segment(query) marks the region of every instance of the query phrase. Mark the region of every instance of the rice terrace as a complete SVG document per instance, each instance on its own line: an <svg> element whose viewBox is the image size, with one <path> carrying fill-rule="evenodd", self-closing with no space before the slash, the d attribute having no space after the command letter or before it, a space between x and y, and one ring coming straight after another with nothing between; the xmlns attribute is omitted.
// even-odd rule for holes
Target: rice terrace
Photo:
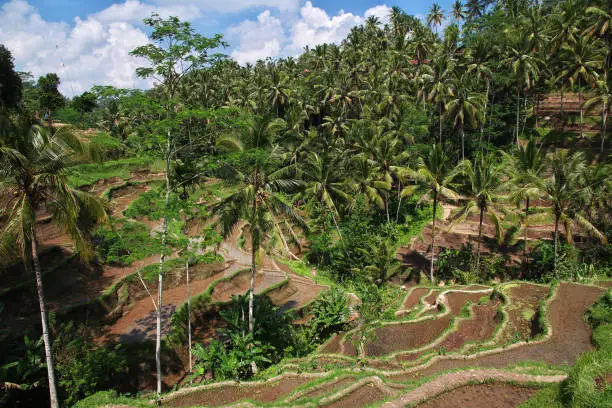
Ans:
<svg viewBox="0 0 612 408"><path fill-rule="evenodd" d="M84 3L34 0L4 0L0 12L0 407L233 407L612 408L612 165L609 154L612 48L612 3L608 0L418 0L397 4L319 0L257 1L135 0Z"/></svg>

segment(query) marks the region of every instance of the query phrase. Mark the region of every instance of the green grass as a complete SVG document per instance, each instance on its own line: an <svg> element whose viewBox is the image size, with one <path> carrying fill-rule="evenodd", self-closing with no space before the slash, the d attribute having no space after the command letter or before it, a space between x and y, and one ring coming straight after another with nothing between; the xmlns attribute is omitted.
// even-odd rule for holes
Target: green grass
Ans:
<svg viewBox="0 0 612 408"><path fill-rule="evenodd" d="M524 308L521 312L521 316L522 316L524 320L530 321L533 317L535 315L535 311L533 309L529 308Z"/></svg>
<svg viewBox="0 0 612 408"><path fill-rule="evenodd" d="M534 396L527 401L517 407L518 408L563 408L564 406L560 398L560 384L553 384L543 388Z"/></svg>
<svg viewBox="0 0 612 408"><path fill-rule="evenodd" d="M89 138L91 144L97 148L101 149L102 151L106 151L113 150L118 151L122 149L122 144L120 140L113 137L108 133L103 131L99 131L94 135Z"/></svg>
<svg viewBox="0 0 612 408"><path fill-rule="evenodd" d="M101 391L76 403L73 408L96 408L104 406L110 406L120 405L138 408L142 408L151 406L147 400L140 400L123 396L119 396L115 391Z"/></svg>
<svg viewBox="0 0 612 408"><path fill-rule="evenodd" d="M315 280L312 274L312 266L302 261L294 260L277 260L288 266L295 273L313 280ZM332 286L335 284L328 275L324 271L317 269L316 275L316 282L321 285Z"/></svg>
<svg viewBox="0 0 612 408"><path fill-rule="evenodd" d="M69 184L75 187L79 187L91 184L103 179L117 177L127 180L131 175L132 171L143 169L156 169L160 164L149 158L134 157L117 160L107 161L103 163L94 163L82 164L70 167L66 171Z"/></svg>

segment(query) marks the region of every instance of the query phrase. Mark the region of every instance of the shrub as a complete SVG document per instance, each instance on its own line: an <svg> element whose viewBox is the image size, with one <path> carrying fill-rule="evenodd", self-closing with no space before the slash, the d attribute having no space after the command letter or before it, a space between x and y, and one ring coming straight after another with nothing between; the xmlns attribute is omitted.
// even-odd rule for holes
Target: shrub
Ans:
<svg viewBox="0 0 612 408"><path fill-rule="evenodd" d="M343 290L337 287L332 287L321 295L314 303L312 307L312 311L313 317L311 321L311 326L313 329L316 337L319 341L323 341L329 337L332 333L343 330L348 320L349 314L348 298Z"/></svg>
<svg viewBox="0 0 612 408"><path fill-rule="evenodd" d="M115 228L105 225L98 228L93 235L93 241L98 255L103 263L110 263L122 265L129 265L133 262L161 252L161 240L157 237L151 237L150 229L145 225L138 222L127 221Z"/></svg>
<svg viewBox="0 0 612 408"><path fill-rule="evenodd" d="M71 322L61 327L53 343L53 351L56 365L58 384L64 397L65 403L69 405L100 390L111 388L116 384L121 382L127 362L122 354L118 352L119 345L112 347L101 347L95 346L85 326L81 325L77 327Z"/></svg>

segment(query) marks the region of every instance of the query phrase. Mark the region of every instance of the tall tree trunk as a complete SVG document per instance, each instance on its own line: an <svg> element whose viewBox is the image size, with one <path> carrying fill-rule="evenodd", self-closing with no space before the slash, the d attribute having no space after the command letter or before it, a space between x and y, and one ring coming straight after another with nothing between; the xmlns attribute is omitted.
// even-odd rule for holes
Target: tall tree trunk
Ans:
<svg viewBox="0 0 612 408"><path fill-rule="evenodd" d="M528 197L526 198L525 215L524 238L524 261L526 266L528 265L527 246L527 237L528 223L527 225L528 218L528 214L530 203L530 198Z"/></svg>
<svg viewBox="0 0 612 408"><path fill-rule="evenodd" d="M156 349L155 353L157 380L157 396L161 396L162 388L161 352L162 310L162 304L163 282L165 255L166 243L168 227L168 219L167 212L169 203L170 191L170 180L169 176L171 157L171 152L170 131L168 131L165 181L166 189L164 206L163 225L162 231L161 250L159 265L158 282L158 291L156 333Z"/></svg>
<svg viewBox="0 0 612 408"><path fill-rule="evenodd" d="M389 205L389 195L387 190L385 193L385 207L386 211L387 223L388 225L390 222Z"/></svg>
<svg viewBox="0 0 612 408"><path fill-rule="evenodd" d="M252 251L251 270L251 275L249 295L249 308L248 312L249 324L249 333L253 335L254 327L254 292L255 286L256 264L256 253L257 249L254 235L255 235L254 231L251 231L251 247Z"/></svg>
<svg viewBox="0 0 612 408"><path fill-rule="evenodd" d="M442 102L440 102L439 105L439 142L442 146L442 139L443 127L442 108Z"/></svg>
<svg viewBox="0 0 612 408"><path fill-rule="evenodd" d="M564 113L564 96L565 82L563 82L561 89L561 93L560 108L560 112L562 116Z"/></svg>
<svg viewBox="0 0 612 408"><path fill-rule="evenodd" d="M462 160L466 159L465 158L465 151L464 147L465 133L463 125L462 124L460 129L461 137L461 144Z"/></svg>
<svg viewBox="0 0 612 408"><path fill-rule="evenodd" d="M539 127L539 103L540 103L539 99L539 95L536 91L535 97L535 101L536 105L535 110L535 128L538 129Z"/></svg>
<svg viewBox="0 0 612 408"><path fill-rule="evenodd" d="M481 154L483 153L483 148L482 143L483 145L484 131L484 127L486 122L487 112L488 103L490 88L490 82L487 77L486 82L487 86L486 87L485 101L484 108L483 119L481 122L481 132L480 136Z"/></svg>
<svg viewBox="0 0 612 408"><path fill-rule="evenodd" d="M517 87L517 97L516 116L516 145L518 148L519 142L519 128L520 108L520 87Z"/></svg>
<svg viewBox="0 0 612 408"><path fill-rule="evenodd" d="M608 109L607 104L604 99L603 105L602 120L602 129L600 153L603 154L606 135L607 131L607 127Z"/></svg>
<svg viewBox="0 0 612 408"><path fill-rule="evenodd" d="M36 281L41 318L42 332L46 358L50 399L50 404L51 408L59 408L54 369L54 365L52 353L52 346L49 335L48 320L44 294L42 278L42 273L38 255L37 239L35 227L33 228L32 235L31 251L32 259L32 265L34 270Z"/></svg>
<svg viewBox="0 0 612 408"><path fill-rule="evenodd" d="M582 95L581 80L580 75L578 79L579 93L579 99L580 119L580 138L584 140L583 123L583 112Z"/></svg>
<svg viewBox="0 0 612 408"><path fill-rule="evenodd" d="M251 249L252 253L251 268L251 278L249 296L249 333L253 336L254 326L254 293L255 285L256 263L256 254L259 248L259 237L255 236L259 233L256 230L258 224L256 219L258 206L257 195L258 187L257 183L258 171L259 170L255 169L255 175L254 179L255 181L253 201L252 205L253 207L251 221Z"/></svg>
<svg viewBox="0 0 612 408"><path fill-rule="evenodd" d="M401 205L402 200L401 191L401 181L398 181L398 204L396 214L396 220L395 218L396 223L399 222L399 216Z"/></svg>
<svg viewBox="0 0 612 408"><path fill-rule="evenodd" d="M479 270L480 256L480 252L482 237L483 215L484 217L484 208L483 206L480 210L479 226L479 230L477 248L477 270Z"/></svg>
<svg viewBox="0 0 612 408"><path fill-rule="evenodd" d="M555 216L555 220L554 237L554 270L556 276L557 270L557 263L558 243L558 228L559 218L556 214Z"/></svg>
<svg viewBox="0 0 612 408"><path fill-rule="evenodd" d="M438 192L434 190L433 205L432 230L431 239L431 253L430 276L430 280L433 285L434 282L434 268L435 246L435 237L436 215L438 202L437 201L438 196Z"/></svg>
<svg viewBox="0 0 612 408"><path fill-rule="evenodd" d="M187 312L188 334L188 340L189 362L189 372L192 373L192 337L191 324L190 313L191 309L190 300L190 288L189 265L189 259L186 262L186 275L187 297Z"/></svg>

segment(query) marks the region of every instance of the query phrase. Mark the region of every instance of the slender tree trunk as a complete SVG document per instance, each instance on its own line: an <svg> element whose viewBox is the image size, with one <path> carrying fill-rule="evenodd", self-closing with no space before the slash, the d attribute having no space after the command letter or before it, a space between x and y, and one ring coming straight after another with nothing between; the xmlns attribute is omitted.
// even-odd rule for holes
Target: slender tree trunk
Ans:
<svg viewBox="0 0 612 408"><path fill-rule="evenodd" d="M396 223L399 222L399 214L401 206L402 199L401 192L401 181L398 181L398 204L396 214L396 220L395 218Z"/></svg>
<svg viewBox="0 0 612 408"><path fill-rule="evenodd" d="M442 108L442 104L440 101L439 106L439 142L442 146L442 139L443 127Z"/></svg>
<svg viewBox="0 0 612 408"><path fill-rule="evenodd" d="M187 297L187 312L188 334L188 340L189 362L189 372L192 373L192 351L191 353L192 345L192 337L191 324L190 313L191 309L190 300L190 288L189 265L189 259L186 262L186 275Z"/></svg>
<svg viewBox="0 0 612 408"><path fill-rule="evenodd" d="M528 214L530 203L530 198L528 197L526 198L525 215L524 238L524 260L526 267L528 264L527 247L528 223L527 225L528 218Z"/></svg>
<svg viewBox="0 0 612 408"><path fill-rule="evenodd" d="M385 205L387 220L388 225L390 222L389 205L389 195L387 191L385 193Z"/></svg>
<svg viewBox="0 0 612 408"><path fill-rule="evenodd" d="M462 160L466 159L465 158L465 151L464 147L465 133L463 125L462 125L460 129L461 137L461 142Z"/></svg>
<svg viewBox="0 0 612 408"><path fill-rule="evenodd" d="M484 217L484 207L480 209L479 230L478 240L477 247L477 270L479 270L480 256L480 252L482 237L483 215Z"/></svg>
<svg viewBox="0 0 612 408"><path fill-rule="evenodd" d="M561 115L565 114L564 113L564 96L565 82L563 82L561 90L560 110Z"/></svg>
<svg viewBox="0 0 612 408"><path fill-rule="evenodd" d="M518 148L519 142L519 128L520 108L520 87L517 87L517 98L516 117L516 144Z"/></svg>
<svg viewBox="0 0 612 408"><path fill-rule="evenodd" d="M554 269L555 275L557 272L557 263L558 243L558 228L559 218L556 214L555 219L554 240Z"/></svg>
<svg viewBox="0 0 612 408"><path fill-rule="evenodd" d="M603 109L602 116L603 117L601 142L600 153L603 154L604 150L605 141L607 130L607 125L608 111L607 104L604 99L603 105Z"/></svg>
<svg viewBox="0 0 612 408"><path fill-rule="evenodd" d="M157 396L161 396L162 388L161 352L162 320L162 304L163 282L165 255L166 243L168 227L168 220L167 211L169 203L170 191L170 181L169 174L170 170L171 152L170 131L168 131L165 183L166 187L164 207L163 223L161 249L158 278L158 291L156 333L156 349L155 353L157 380Z"/></svg>
<svg viewBox="0 0 612 408"><path fill-rule="evenodd" d="M483 119L481 122L481 132L480 139L481 151L481 155L483 152L483 147L482 147L484 135L484 128L486 121L487 113L488 101L490 89L490 83L488 79L488 77L486 81L487 85L486 88L485 101L483 117Z"/></svg>
<svg viewBox="0 0 612 408"><path fill-rule="evenodd" d="M580 119L580 138L584 140L583 123L583 111L582 96L581 79L580 76L578 80L579 92L579 99Z"/></svg>
<svg viewBox="0 0 612 408"><path fill-rule="evenodd" d="M430 276L430 280L433 285L434 282L434 268L435 246L435 237L436 215L438 202L437 201L438 195L437 191L434 191L433 204L432 230L431 239L431 253Z"/></svg>
<svg viewBox="0 0 612 408"><path fill-rule="evenodd" d="M52 353L52 346L49 333L48 320L44 294L42 278L42 273L38 255L37 241L35 227L32 232L31 252L32 258L32 265L34 270L36 281L41 318L42 332L46 358L50 399L50 404L51 408L59 408L54 369L54 365Z"/></svg>
<svg viewBox="0 0 612 408"><path fill-rule="evenodd" d="M334 223L339 236L340 240L342 240L342 237L341 232L338 225L336 218L335 218L333 210L329 212L331 213L332 219Z"/></svg>
<svg viewBox="0 0 612 408"><path fill-rule="evenodd" d="M540 106L539 94L536 93L536 104L535 127L537 130L539 127L539 104Z"/></svg>
<svg viewBox="0 0 612 408"><path fill-rule="evenodd" d="M249 333L253 337L254 327L254 295L255 285L256 263L256 254L259 249L258 239L255 238L256 232L255 234L254 228L255 222L252 222L251 227L251 248L252 252L251 256L252 258L251 263L251 277L249 295L249 308L248 312L249 324ZM255 219L257 208L257 200L256 195L254 199L253 221L255 221ZM255 361L251 361L251 365L252 373L256 374L258 370Z"/></svg>

